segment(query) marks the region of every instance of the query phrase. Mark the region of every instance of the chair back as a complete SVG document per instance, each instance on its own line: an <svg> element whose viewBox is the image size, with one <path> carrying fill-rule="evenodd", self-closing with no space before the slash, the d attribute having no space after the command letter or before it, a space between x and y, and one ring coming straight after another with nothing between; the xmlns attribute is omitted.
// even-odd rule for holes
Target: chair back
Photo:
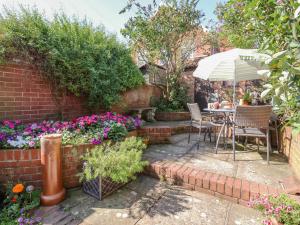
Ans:
<svg viewBox="0 0 300 225"><path fill-rule="evenodd" d="M271 105L268 105L264 106L236 106L236 112L234 118L235 123L237 126L241 126L255 128L259 128L268 129L269 127L269 122L271 115L272 111L272 107Z"/></svg>
<svg viewBox="0 0 300 225"><path fill-rule="evenodd" d="M191 119L193 120L200 121L202 118L201 114L200 109L197 103L187 103L187 105L191 115Z"/></svg>

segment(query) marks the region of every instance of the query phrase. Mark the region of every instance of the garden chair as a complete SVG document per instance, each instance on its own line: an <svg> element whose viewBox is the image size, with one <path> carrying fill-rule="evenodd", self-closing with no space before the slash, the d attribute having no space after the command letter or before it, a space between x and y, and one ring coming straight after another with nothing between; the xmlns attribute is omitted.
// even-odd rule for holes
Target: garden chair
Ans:
<svg viewBox="0 0 300 225"><path fill-rule="evenodd" d="M232 134L232 140L234 160L235 160L235 136L239 136L261 138L265 138L267 143L267 161L269 165L270 140L269 123L272 111L272 106L266 105L268 106L237 106L235 114L233 119Z"/></svg>
<svg viewBox="0 0 300 225"><path fill-rule="evenodd" d="M200 141L200 140L202 129L205 129L204 140L205 142L206 134L209 133L210 139L211 142L211 133L213 126L213 124L209 121L204 120L204 118L201 114L201 112L197 103L187 103L187 105L191 115L191 121L190 126L188 139L188 143L190 143L190 139L192 128L194 127L199 129L199 140L197 149L199 149Z"/></svg>

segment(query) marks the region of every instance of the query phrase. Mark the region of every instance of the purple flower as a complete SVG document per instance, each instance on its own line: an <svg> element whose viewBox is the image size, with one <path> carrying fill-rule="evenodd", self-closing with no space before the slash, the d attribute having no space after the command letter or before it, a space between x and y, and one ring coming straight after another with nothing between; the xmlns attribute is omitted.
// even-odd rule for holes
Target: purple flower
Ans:
<svg viewBox="0 0 300 225"><path fill-rule="evenodd" d="M101 140L99 139L94 138L91 140L91 144L96 145L101 144Z"/></svg>
<svg viewBox="0 0 300 225"><path fill-rule="evenodd" d="M19 223L23 223L24 219L23 217L19 217L17 221Z"/></svg>

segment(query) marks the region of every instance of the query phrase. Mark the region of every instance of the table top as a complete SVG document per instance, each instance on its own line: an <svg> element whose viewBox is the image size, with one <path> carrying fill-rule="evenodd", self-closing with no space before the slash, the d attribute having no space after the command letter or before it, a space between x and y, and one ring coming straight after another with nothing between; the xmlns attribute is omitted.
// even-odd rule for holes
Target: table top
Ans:
<svg viewBox="0 0 300 225"><path fill-rule="evenodd" d="M225 108L213 109L205 108L202 110L209 112L222 112L226 113L226 112L230 113L234 113L235 111L235 109L231 109Z"/></svg>

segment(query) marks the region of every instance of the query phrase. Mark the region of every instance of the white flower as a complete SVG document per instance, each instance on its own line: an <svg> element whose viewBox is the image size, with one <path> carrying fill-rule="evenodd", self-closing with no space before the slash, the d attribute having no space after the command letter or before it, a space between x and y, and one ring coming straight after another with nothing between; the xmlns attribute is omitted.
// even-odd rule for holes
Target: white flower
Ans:
<svg viewBox="0 0 300 225"><path fill-rule="evenodd" d="M270 70L259 70L258 69L257 74L261 76L265 76L269 77L271 74Z"/></svg>
<svg viewBox="0 0 300 225"><path fill-rule="evenodd" d="M21 148L25 146L27 143L27 141L22 138L24 137L20 136L18 136L17 135L16 140L8 140L7 142L13 147Z"/></svg>
<svg viewBox="0 0 300 225"><path fill-rule="evenodd" d="M299 16L300 12L300 6L299 6L294 13L294 18L297 18ZM298 0L298 2L299 2L299 1Z"/></svg>

